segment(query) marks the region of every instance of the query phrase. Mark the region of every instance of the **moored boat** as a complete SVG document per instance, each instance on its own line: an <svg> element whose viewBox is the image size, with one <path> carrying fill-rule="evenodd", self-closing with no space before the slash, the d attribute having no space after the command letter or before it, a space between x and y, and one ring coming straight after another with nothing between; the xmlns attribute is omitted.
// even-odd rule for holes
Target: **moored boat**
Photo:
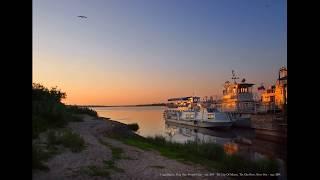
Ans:
<svg viewBox="0 0 320 180"><path fill-rule="evenodd" d="M232 122L229 115L227 113L221 112L214 108L206 107L202 106L200 102L200 97L189 96L191 97L172 98L167 101L172 102L167 105L167 109L164 112L164 116L166 121L178 123L188 125L200 127L207 127L205 128L214 127L228 127L232 126Z"/></svg>
<svg viewBox="0 0 320 180"><path fill-rule="evenodd" d="M250 83L246 83L246 80L244 79L239 83L235 80L240 78L236 77L234 71L232 71L232 79L235 81L233 82L226 81L224 87L223 93L222 102L219 108L221 111L227 113L230 117L233 122L233 126L238 127L244 127L251 128L251 114L255 112L255 102L253 97L252 88L254 84Z"/></svg>

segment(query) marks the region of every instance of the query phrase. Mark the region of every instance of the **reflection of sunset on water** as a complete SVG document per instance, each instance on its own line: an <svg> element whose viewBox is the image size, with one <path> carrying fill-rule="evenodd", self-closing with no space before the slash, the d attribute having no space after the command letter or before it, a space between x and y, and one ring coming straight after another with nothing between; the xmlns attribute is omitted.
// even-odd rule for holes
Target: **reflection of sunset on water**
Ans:
<svg viewBox="0 0 320 180"><path fill-rule="evenodd" d="M256 159L262 157L278 158L286 160L286 145L281 142L275 142L256 138L255 131L253 130L238 129L222 130L218 130L203 128L198 128L190 126L166 122L163 118L164 107L156 106L152 107L104 107L94 108L100 116L109 117L113 120L128 124L131 123L138 123L139 127L138 134L145 136L149 136L162 135L168 140L182 143L187 141L208 142L213 142L221 145L227 154L238 154L249 159Z"/></svg>
<svg viewBox="0 0 320 180"><path fill-rule="evenodd" d="M225 152L229 155L230 155L234 154L238 152L238 145L235 143L227 143L223 145L224 149Z"/></svg>
<svg viewBox="0 0 320 180"><path fill-rule="evenodd" d="M163 133L165 128L162 119L162 115L164 107L137 107L129 108L115 107L113 108L98 108L96 109L99 115L99 116L110 117L114 120L128 124L131 123L138 123L139 127L138 133L143 136L152 136L158 133L159 135ZM103 109L104 110L99 110L99 109Z"/></svg>
<svg viewBox="0 0 320 180"><path fill-rule="evenodd" d="M70 177L77 179L88 179L88 176L102 176L113 179L125 179L133 174L134 179L162 179L156 177L164 171L201 171L198 165L206 171L234 171L273 172L280 171L286 180L287 143L287 0L265 0L261 1L245 0L203 0L199 3L195 1L167 0L158 1L142 0L119 0L64 1L34 0L32 4L32 41L33 127L33 165L40 169L48 169L43 179L64 179ZM64 139L76 146L85 146L84 153L72 154L60 151L60 143L65 147ZM70 137L59 132L61 127L68 127ZM50 158L41 157L51 154L52 149L57 150ZM140 151L133 151L132 146L136 146Z"/></svg>

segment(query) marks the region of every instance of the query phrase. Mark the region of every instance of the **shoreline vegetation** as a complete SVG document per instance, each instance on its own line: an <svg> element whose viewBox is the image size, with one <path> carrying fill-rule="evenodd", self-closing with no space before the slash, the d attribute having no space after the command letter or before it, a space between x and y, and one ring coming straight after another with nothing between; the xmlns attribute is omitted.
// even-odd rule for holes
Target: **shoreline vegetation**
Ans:
<svg viewBox="0 0 320 180"><path fill-rule="evenodd" d="M136 134L130 133L123 134L116 131L110 131L106 136L120 141L128 145L137 147L143 150L149 151L152 150L158 151L161 155L169 158L177 160L183 163L193 163L198 164L204 166L210 170L216 171L217 170L222 173L263 173L274 174L279 172L279 167L277 161L274 159L263 159L252 161L253 160L248 160L236 154L230 155L225 152L222 146L214 143L197 142L189 141L185 143L180 143L168 141L163 136L147 137L143 137Z"/></svg>
<svg viewBox="0 0 320 180"><path fill-rule="evenodd" d="M69 122L82 122L81 114L87 114L93 117L98 117L97 112L94 111L88 108L84 108L75 106L67 106L60 101L66 97L66 93L59 90L56 87L49 89L40 84L34 83L32 85L32 169L48 170L48 167L43 163L53 156L61 152L62 148L66 148L73 152L79 152L86 148L83 138L78 134L66 127Z"/></svg>
<svg viewBox="0 0 320 180"><path fill-rule="evenodd" d="M119 122L113 121L108 118L98 117L97 112L87 107L66 105L61 102L67 95L56 88L47 89L43 85L32 83L33 106L32 115L32 172L36 171L48 172L55 169L49 168L47 164L50 159L67 152L72 154L76 153L81 154L85 149L89 152L95 142L106 148L110 148L108 152L102 151L107 154L111 152L111 158L108 160L104 159L101 166L94 164L79 168L75 172L74 176L81 176L84 172L85 176L96 176L109 177L117 173L125 173L131 169L131 166L124 168L125 164L118 168L119 162L125 160L129 162L136 161L146 162L139 156L136 158L122 155L127 151L137 152L139 151L129 149L134 147L140 149L141 153L145 153L153 157L147 162L152 164L156 156L159 158L154 152L159 153L163 157L178 161L165 164L157 164L149 165L154 173L159 171L163 172L172 166L178 168L175 163L180 162L179 166L183 171L186 167L193 168L200 165L208 172L243 173L279 173L279 167L276 160L270 159L263 159L254 161L245 159L235 154L229 155L225 152L222 146L212 143L207 143L187 142L183 144L167 141L163 136L149 137L142 137L133 132L139 129L139 124L124 124ZM102 154L96 153L91 153L92 156L102 156ZM98 139L88 143L87 141L93 138ZM119 147L119 143L123 143L122 148ZM103 149L95 147L95 151ZM92 130L91 134L85 134ZM81 156L83 158L89 155ZM73 126L68 125L73 124Z"/></svg>

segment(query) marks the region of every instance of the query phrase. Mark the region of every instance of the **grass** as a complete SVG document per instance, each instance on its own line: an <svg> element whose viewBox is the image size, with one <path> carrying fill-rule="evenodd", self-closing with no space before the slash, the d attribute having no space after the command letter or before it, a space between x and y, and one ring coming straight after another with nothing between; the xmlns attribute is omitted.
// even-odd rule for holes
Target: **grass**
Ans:
<svg viewBox="0 0 320 180"><path fill-rule="evenodd" d="M203 165L211 169L219 170L219 172L230 173L278 173L279 168L277 164L276 160L268 159L264 159L253 161L245 159L238 155L229 155L225 153L223 147L217 144L211 143L207 143L187 142L183 144L178 143L174 142L166 141L164 137L160 136L144 138L139 136L132 135L128 136L123 136L120 134L114 134L110 136L110 137L115 138L119 140L128 145L134 146L144 150L154 150L158 151L162 155L166 157L180 161L186 163L194 163Z"/></svg>
<svg viewBox="0 0 320 180"><path fill-rule="evenodd" d="M88 167L81 169L84 173L90 176L94 176L109 177L110 174L108 170L102 167L96 166L88 166Z"/></svg>
<svg viewBox="0 0 320 180"><path fill-rule="evenodd" d="M33 145L32 148L32 169L48 170L48 167L42 162L48 159L49 158L48 154L47 154L42 150L38 147Z"/></svg>
<svg viewBox="0 0 320 180"><path fill-rule="evenodd" d="M132 123L127 125L129 128L130 129L133 131L137 131L139 129L139 125L136 123Z"/></svg>
<svg viewBox="0 0 320 180"><path fill-rule="evenodd" d="M61 144L65 147L69 148L72 152L79 152L85 149L85 142L81 136L80 135L69 130L67 130L61 135L59 141L60 139Z"/></svg>
<svg viewBox="0 0 320 180"><path fill-rule="evenodd" d="M44 163L46 161L52 156L59 153L57 149L56 145L61 145L69 149L73 152L80 152L85 148L85 144L83 139L79 135L68 130L62 132L56 133L56 129L64 128L69 122L78 121L83 121L79 115L84 114L88 114L92 116L97 117L97 112L91 109L87 108L83 108L76 106L66 106L63 102L62 104L62 99L66 99L66 93L61 91L56 87L49 89L40 84L34 83L32 85L32 141L39 139L39 135L44 132L49 131L47 139L48 141L47 147L42 147L33 143L32 152L32 169L48 170Z"/></svg>
<svg viewBox="0 0 320 180"><path fill-rule="evenodd" d="M56 87L49 89L40 84L34 83L32 85L32 139L38 138L39 134L49 129L57 128L61 128L68 124L68 122L77 121L83 121L78 115L87 114L94 117L98 117L97 112L91 109L84 107L66 105L60 101L66 97L66 93L60 90Z"/></svg>
<svg viewBox="0 0 320 180"><path fill-rule="evenodd" d="M114 159L116 160L121 159L121 154L122 156L123 150L121 148L115 147L110 147L112 151L112 155L113 159Z"/></svg>
<svg viewBox="0 0 320 180"><path fill-rule="evenodd" d="M83 172L88 175L91 176L109 177L111 172L109 171L124 172L124 170L115 166L115 161L113 160L107 160L109 161L104 160L103 163L104 163L103 166L90 166L83 168L82 169Z"/></svg>
<svg viewBox="0 0 320 180"><path fill-rule="evenodd" d="M34 139L38 137L41 132L44 132L50 129L61 128L65 127L69 122L79 122L83 121L83 120L78 112L69 111L63 104L59 103L53 103L49 105L43 102L41 102L33 101L33 112L34 110L32 117L32 139ZM48 107L45 106L50 106Z"/></svg>
<svg viewBox="0 0 320 180"><path fill-rule="evenodd" d="M112 153L112 159L115 160L121 159L122 157L123 150L121 148L112 146L112 145L100 139L99 138L99 142L104 145L111 149Z"/></svg>
<svg viewBox="0 0 320 180"><path fill-rule="evenodd" d="M49 169L45 164L44 162L45 162L54 155L57 154L57 151L52 149L44 149L44 148L37 145L32 145L32 169L46 170L45 171L49 170Z"/></svg>
<svg viewBox="0 0 320 180"><path fill-rule="evenodd" d="M124 170L123 169L116 166L115 165L115 161L113 160L109 160L107 161L103 161L105 166L104 167L110 170L116 171L119 172L124 172Z"/></svg>
<svg viewBox="0 0 320 180"><path fill-rule="evenodd" d="M103 165L102 167L96 166L89 166L83 169L82 170L87 174L90 176L96 176L109 177L110 173L110 171L120 172L124 172L124 170L123 169L116 166L115 163L117 160L122 159L122 155L123 151L121 148L115 147L108 143L100 139L99 138L99 142L104 145L111 149L112 153L112 159L110 160L105 160L103 161Z"/></svg>
<svg viewBox="0 0 320 180"><path fill-rule="evenodd" d="M52 129L47 132L47 139L46 146L42 146L35 144L32 145L32 169L46 170L50 170L49 169L45 164L46 161L53 156L60 153L61 152L57 146L60 145L70 149L73 152L78 152L82 151L85 147L85 143L82 137L78 134L74 133L69 129L57 130L52 130Z"/></svg>
<svg viewBox="0 0 320 180"><path fill-rule="evenodd" d="M60 131L55 131L51 130L48 132L47 137L48 146L62 145L63 146L70 149L73 152L80 152L85 149L85 142L82 137L78 134L73 132L69 129L64 129Z"/></svg>

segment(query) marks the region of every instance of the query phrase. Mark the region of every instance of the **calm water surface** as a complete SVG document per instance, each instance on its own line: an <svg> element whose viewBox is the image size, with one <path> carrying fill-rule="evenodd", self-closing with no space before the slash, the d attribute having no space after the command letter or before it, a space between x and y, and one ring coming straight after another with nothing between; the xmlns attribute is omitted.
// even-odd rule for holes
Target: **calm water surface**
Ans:
<svg viewBox="0 0 320 180"><path fill-rule="evenodd" d="M131 123L138 123L139 127L137 134L145 137L150 136L161 135L165 137L169 140L183 143L189 140L194 141L214 142L223 145L228 143L232 143L237 146L237 152L241 153L251 159L256 159L260 157L269 157L278 158L286 161L286 145L282 143L265 140L256 138L254 130L242 129L216 130L201 128L170 123L166 122L163 117L163 114L165 107L157 106L152 106L148 107L98 107L93 109L97 111L98 115L102 117L108 117L113 120L128 124ZM239 139L245 139L245 141L239 141Z"/></svg>
<svg viewBox="0 0 320 180"><path fill-rule="evenodd" d="M148 107L102 107L92 108L97 111L98 115L102 117L107 117L112 119L113 120L127 124L132 123L138 123L139 127L138 134L145 137L147 136L164 135L165 131L165 126L163 116L163 112L165 108L166 107L156 106L152 106Z"/></svg>

